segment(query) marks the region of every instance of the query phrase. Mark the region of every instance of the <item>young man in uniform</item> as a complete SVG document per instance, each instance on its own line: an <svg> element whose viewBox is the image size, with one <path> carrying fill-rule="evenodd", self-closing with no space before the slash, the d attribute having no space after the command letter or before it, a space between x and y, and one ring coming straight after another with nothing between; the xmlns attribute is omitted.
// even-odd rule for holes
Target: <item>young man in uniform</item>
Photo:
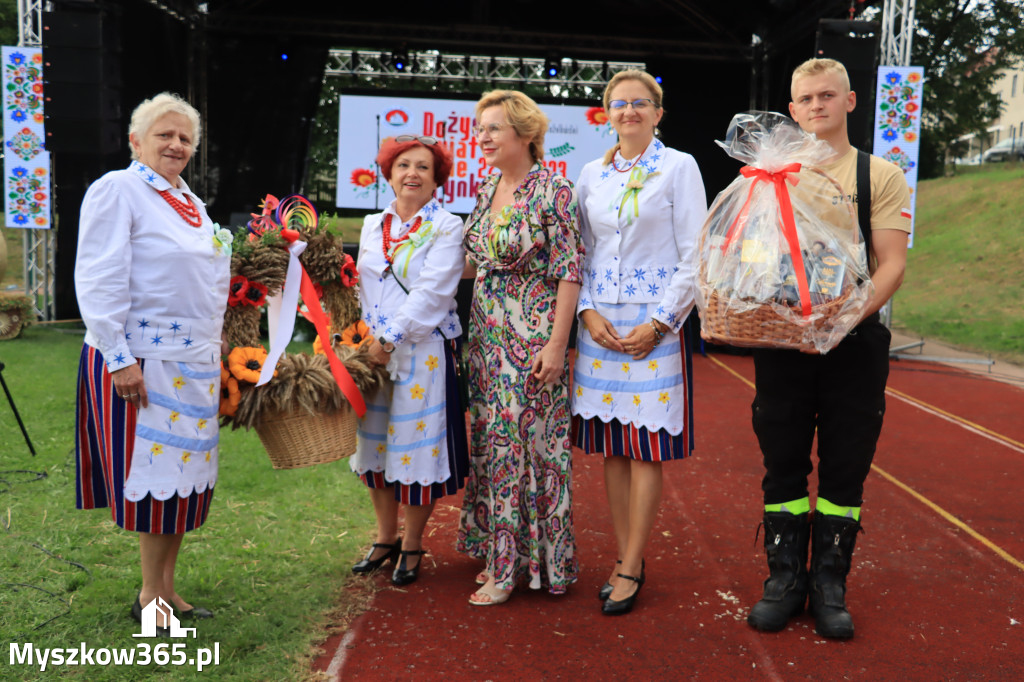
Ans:
<svg viewBox="0 0 1024 682"><path fill-rule="evenodd" d="M777 349L759 349L754 352L756 393L752 419L766 471L763 481L765 544L770 576L765 582L763 598L751 609L747 623L761 631L783 630L790 617L801 612L808 597L819 635L845 639L854 635L853 621L845 605L846 581L860 524L863 484L869 472L883 420L889 360L890 331L880 322L878 311L902 284L911 216L909 190L901 169L879 157L864 155L858 175L858 151L848 142L847 115L857 104L844 65L831 59L812 59L800 65L792 75L790 114L803 130L829 143L836 153L821 170L836 179L861 212L869 207L869 262L874 291L859 324L835 348L824 355ZM818 486L816 506L811 520L807 477L812 472L811 450L816 431L818 439ZM870 187L858 187L857 178L870 168ZM809 538L811 547L810 570L807 563Z"/></svg>

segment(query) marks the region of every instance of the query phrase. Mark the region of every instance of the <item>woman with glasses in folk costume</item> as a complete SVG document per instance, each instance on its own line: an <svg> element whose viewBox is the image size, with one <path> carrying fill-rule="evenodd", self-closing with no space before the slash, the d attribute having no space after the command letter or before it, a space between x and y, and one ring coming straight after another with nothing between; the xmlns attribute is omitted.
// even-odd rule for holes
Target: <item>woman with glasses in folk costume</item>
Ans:
<svg viewBox="0 0 1024 682"><path fill-rule="evenodd" d="M360 420L357 451L350 464L369 489L377 519L377 536L369 554L351 569L358 574L372 573L389 560L395 564L391 582L401 586L416 581L423 559L422 536L437 499L462 489L468 468L465 418L459 395L455 358L455 342L462 334L454 297L466 262L462 244L463 221L441 207L434 195L452 171L452 153L432 137L405 135L383 140L376 161L396 196L384 212L365 217L357 262L360 279L360 304L364 322L372 331L368 349L371 358L389 369L394 384L371 398L366 415ZM400 503L405 509L404 537L399 537L398 516Z"/></svg>
<svg viewBox="0 0 1024 682"><path fill-rule="evenodd" d="M617 559L608 580L599 591L603 614L614 615L629 613L645 580L644 551L659 508L662 484L661 462L688 456L693 445L689 335L685 321L694 304L694 256L707 205L700 171L692 156L667 147L654 136L662 116L662 88L649 74L635 69L616 73L604 90L603 105L620 141L603 158L585 165L578 182L583 236L587 257L578 308L581 325L575 365L572 413L575 444L586 453L603 453L605 483L617 548Z"/></svg>
<svg viewBox="0 0 1024 682"><path fill-rule="evenodd" d="M579 286L582 257L575 193L571 182L542 166L547 118L532 99L517 92L498 90L485 94L476 107L478 144L488 165L498 170L479 187L476 206L467 221L464 243L476 275L470 322L469 355L470 371L471 467L457 540L459 550L486 562L476 581L483 586L470 596L470 604L484 606L505 603L519 578L527 579L531 588L561 594L578 576L571 508L571 469L567 347Z"/></svg>

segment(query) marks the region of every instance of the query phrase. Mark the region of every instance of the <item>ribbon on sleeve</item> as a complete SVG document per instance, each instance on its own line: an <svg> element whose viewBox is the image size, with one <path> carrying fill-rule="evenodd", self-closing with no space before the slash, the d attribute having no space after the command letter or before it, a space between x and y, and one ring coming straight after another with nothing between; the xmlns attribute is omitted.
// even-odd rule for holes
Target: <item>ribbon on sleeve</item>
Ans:
<svg viewBox="0 0 1024 682"><path fill-rule="evenodd" d="M744 203L739 213L727 232L725 241L721 248L724 253L740 235L746 225L753 192L758 183L763 181L772 183L779 206L782 220L782 232L788 244L797 281L802 315L805 319L810 317L812 309L808 284L798 237L790 195L786 183L796 186L800 179L794 176L801 170L801 163L792 163L775 172L771 172L751 166L745 166L739 171L744 177L753 178Z"/></svg>

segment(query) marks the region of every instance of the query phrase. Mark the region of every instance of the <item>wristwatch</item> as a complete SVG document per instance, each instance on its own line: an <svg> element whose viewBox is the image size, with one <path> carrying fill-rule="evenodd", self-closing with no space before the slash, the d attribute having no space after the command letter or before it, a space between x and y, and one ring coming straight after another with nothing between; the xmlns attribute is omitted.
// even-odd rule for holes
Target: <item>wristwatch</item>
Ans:
<svg viewBox="0 0 1024 682"><path fill-rule="evenodd" d="M393 343L389 341L382 335L378 340L383 350L387 353L393 353L396 347Z"/></svg>

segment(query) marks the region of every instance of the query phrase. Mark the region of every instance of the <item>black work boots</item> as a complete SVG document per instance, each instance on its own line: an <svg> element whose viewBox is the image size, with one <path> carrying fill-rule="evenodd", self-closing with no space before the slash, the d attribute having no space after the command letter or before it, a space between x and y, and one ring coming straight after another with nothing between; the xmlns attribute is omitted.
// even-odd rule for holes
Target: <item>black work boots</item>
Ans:
<svg viewBox="0 0 1024 682"><path fill-rule="evenodd" d="M853 621L845 605L846 578L850 570L857 533L862 529L858 521L851 518L827 515L815 511L812 527L807 514L795 515L785 512L766 512L763 521L765 532L765 550L770 573L764 584L763 598L750 610L747 620L750 625L762 631L779 631L785 627L789 619L802 611L809 594L811 614L815 617L817 634L832 638L851 638L854 633ZM811 544L810 573L807 569L808 539Z"/></svg>

